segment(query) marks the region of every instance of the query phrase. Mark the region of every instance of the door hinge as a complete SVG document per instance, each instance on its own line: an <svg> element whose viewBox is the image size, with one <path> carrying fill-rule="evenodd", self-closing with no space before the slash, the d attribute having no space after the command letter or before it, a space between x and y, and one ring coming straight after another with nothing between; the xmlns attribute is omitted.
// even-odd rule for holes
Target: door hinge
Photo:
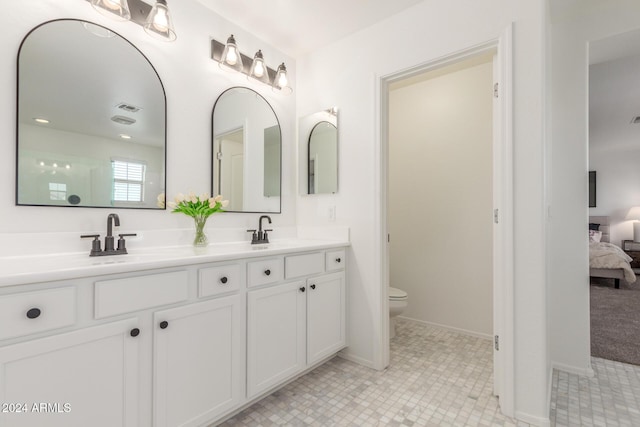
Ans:
<svg viewBox="0 0 640 427"><path fill-rule="evenodd" d="M499 223L499 209L494 209L494 223L497 224Z"/></svg>
<svg viewBox="0 0 640 427"><path fill-rule="evenodd" d="M217 152L216 155L217 160L221 160L223 157L223 153L221 152Z"/></svg>
<svg viewBox="0 0 640 427"><path fill-rule="evenodd" d="M390 243L390 234L387 234L387 242Z"/></svg>
<svg viewBox="0 0 640 427"><path fill-rule="evenodd" d="M499 351L499 337L500 336L496 335L494 337L494 347L496 351Z"/></svg>
<svg viewBox="0 0 640 427"><path fill-rule="evenodd" d="M499 97L499 83L497 82L495 83L494 84L494 97L497 98Z"/></svg>

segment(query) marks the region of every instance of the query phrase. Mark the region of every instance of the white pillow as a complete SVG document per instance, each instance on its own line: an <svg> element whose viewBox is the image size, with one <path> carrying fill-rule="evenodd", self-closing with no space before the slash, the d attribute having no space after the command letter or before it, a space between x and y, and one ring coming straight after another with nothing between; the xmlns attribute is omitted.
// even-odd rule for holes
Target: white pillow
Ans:
<svg viewBox="0 0 640 427"><path fill-rule="evenodd" d="M602 233L601 231L591 230L589 230L589 241L592 242L599 242L601 241Z"/></svg>

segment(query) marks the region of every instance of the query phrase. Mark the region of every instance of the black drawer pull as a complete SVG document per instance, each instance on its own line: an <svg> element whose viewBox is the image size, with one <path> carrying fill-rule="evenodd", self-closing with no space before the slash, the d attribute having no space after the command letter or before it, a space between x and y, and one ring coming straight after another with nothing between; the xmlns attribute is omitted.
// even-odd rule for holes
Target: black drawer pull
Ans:
<svg viewBox="0 0 640 427"><path fill-rule="evenodd" d="M310 285L311 289L315 290L316 286L317 285L314 284Z"/></svg>
<svg viewBox="0 0 640 427"><path fill-rule="evenodd" d="M220 280L220 281L222 284L226 284L228 282L228 278L226 277L222 277Z"/></svg>
<svg viewBox="0 0 640 427"><path fill-rule="evenodd" d="M336 260L336 263L341 263L341 258L336 258L335 262Z"/></svg>
<svg viewBox="0 0 640 427"><path fill-rule="evenodd" d="M137 337L140 333L140 329L139 328L135 328L130 331L130 335L133 337Z"/></svg>
<svg viewBox="0 0 640 427"><path fill-rule="evenodd" d="M264 274L268 276L271 274L271 270L268 269L264 271Z"/></svg>
<svg viewBox="0 0 640 427"><path fill-rule="evenodd" d="M168 326L169 325L167 321L161 321L159 325L161 329L166 329Z"/></svg>
<svg viewBox="0 0 640 427"><path fill-rule="evenodd" d="M32 308L28 310L26 314L26 317L30 319L34 319L38 318L41 314L41 310L38 308Z"/></svg>
<svg viewBox="0 0 640 427"><path fill-rule="evenodd" d="M305 290L305 287L301 287L298 289L302 292L305 292L306 288Z"/></svg>

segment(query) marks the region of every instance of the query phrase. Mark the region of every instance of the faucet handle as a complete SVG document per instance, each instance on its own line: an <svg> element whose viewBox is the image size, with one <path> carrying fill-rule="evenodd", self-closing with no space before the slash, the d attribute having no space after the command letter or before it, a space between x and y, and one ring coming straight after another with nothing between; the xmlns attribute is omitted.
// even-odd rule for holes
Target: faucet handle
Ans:
<svg viewBox="0 0 640 427"><path fill-rule="evenodd" d="M246 231L252 233L252 243L254 243L258 241L258 237L256 231L258 230L254 229L250 229Z"/></svg>
<svg viewBox="0 0 640 427"><path fill-rule="evenodd" d="M102 252L101 247L101 243L99 239L100 235L98 234L95 234L91 235L82 235L79 237L84 238L93 238L92 244L92 248L90 254L90 256L95 256Z"/></svg>
<svg viewBox="0 0 640 427"><path fill-rule="evenodd" d="M137 236L137 234L135 233L122 233L124 234L119 234L119 237L117 247L117 251L127 253L126 244L124 237Z"/></svg>

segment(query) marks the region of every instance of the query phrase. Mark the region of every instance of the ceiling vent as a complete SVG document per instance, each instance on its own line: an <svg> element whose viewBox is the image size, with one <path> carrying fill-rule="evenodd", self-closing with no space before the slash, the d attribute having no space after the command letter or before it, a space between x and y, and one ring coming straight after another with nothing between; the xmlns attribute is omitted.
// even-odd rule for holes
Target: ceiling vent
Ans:
<svg viewBox="0 0 640 427"><path fill-rule="evenodd" d="M128 117L115 115L111 119L111 120L117 123L125 125L129 125L133 124L137 121L136 120Z"/></svg>
<svg viewBox="0 0 640 427"><path fill-rule="evenodd" d="M137 112L142 109L141 108L133 105L122 102L123 103L119 103L116 107L125 111L133 113Z"/></svg>
<svg viewBox="0 0 640 427"><path fill-rule="evenodd" d="M631 124L639 124L640 122L640 116L637 116L632 119Z"/></svg>

